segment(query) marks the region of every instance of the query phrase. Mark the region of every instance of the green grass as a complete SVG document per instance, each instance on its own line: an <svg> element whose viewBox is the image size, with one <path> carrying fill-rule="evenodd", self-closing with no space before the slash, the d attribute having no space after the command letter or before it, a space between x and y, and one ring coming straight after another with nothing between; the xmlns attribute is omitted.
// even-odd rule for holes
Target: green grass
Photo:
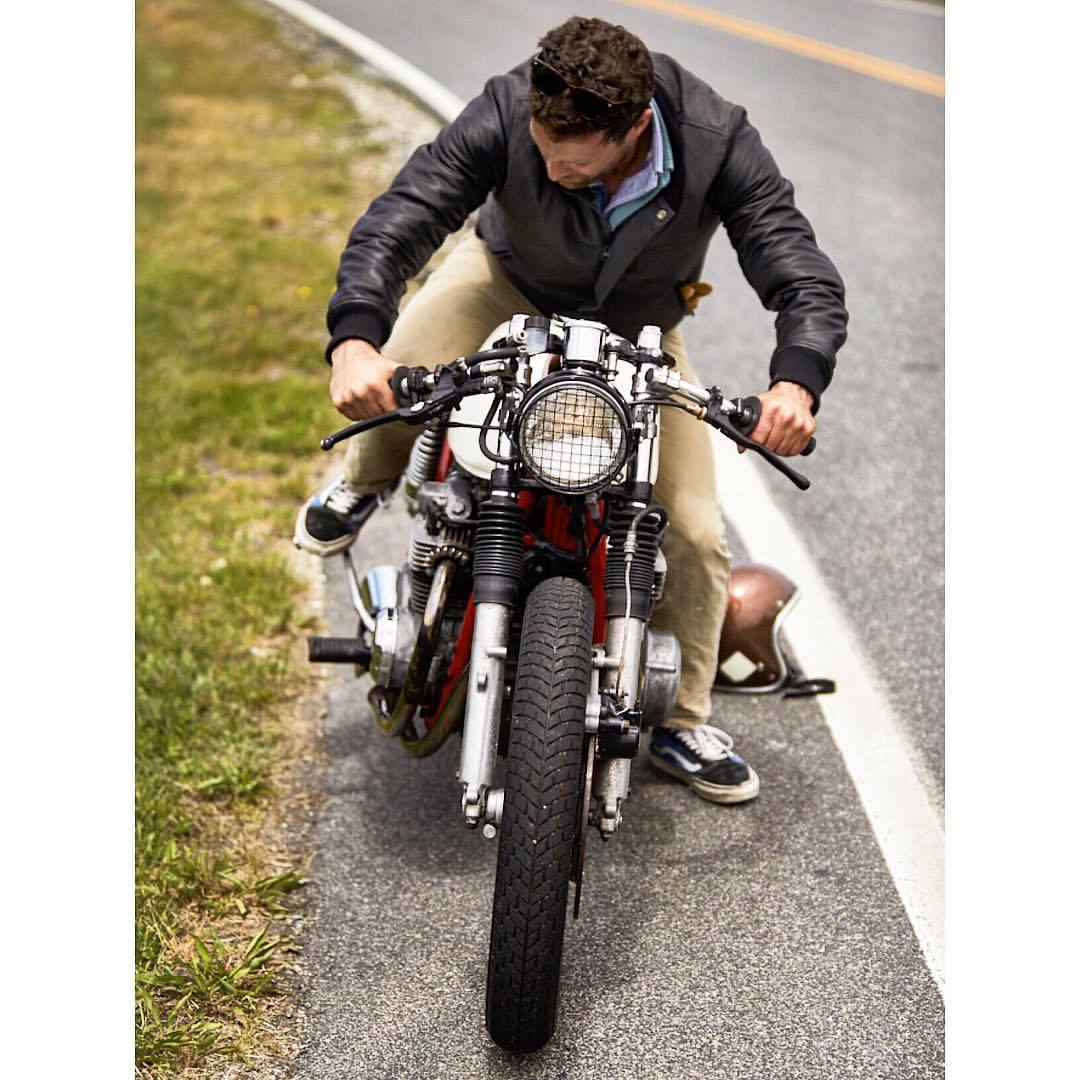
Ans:
<svg viewBox="0 0 1080 1080"><path fill-rule="evenodd" d="M266 829L298 738L290 722L305 673L296 647L304 626L286 556L292 516L319 468L318 437L340 425L326 398L323 317L339 250L353 219L376 191L366 190L358 166L381 150L344 96L324 81L333 69L281 41L265 12L235 0L137 0L136 176L136 1007L137 1065L145 1075L204 1068L222 1055L244 1061L268 1051L264 1010L286 987L282 974L288 943L277 928L290 896L304 881L296 855L273 846Z"/></svg>

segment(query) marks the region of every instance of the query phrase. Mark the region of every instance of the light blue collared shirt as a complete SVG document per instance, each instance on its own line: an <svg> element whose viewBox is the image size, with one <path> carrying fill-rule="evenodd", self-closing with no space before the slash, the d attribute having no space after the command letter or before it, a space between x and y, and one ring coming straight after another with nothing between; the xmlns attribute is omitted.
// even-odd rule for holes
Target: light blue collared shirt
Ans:
<svg viewBox="0 0 1080 1080"><path fill-rule="evenodd" d="M601 182L588 185L596 207L607 219L613 230L644 205L669 183L673 166L673 157L669 138L657 102L653 98L650 103L654 119L652 126L652 140L648 156L640 169L621 183L609 200L605 185Z"/></svg>

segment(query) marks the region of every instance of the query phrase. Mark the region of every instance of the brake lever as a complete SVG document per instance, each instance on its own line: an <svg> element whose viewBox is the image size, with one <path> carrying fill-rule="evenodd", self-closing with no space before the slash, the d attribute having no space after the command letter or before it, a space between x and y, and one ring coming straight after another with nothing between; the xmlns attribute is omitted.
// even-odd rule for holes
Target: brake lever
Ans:
<svg viewBox="0 0 1080 1080"><path fill-rule="evenodd" d="M737 444L757 453L771 465L784 475L801 490L806 491L810 486L810 480L802 474L790 467L783 458L750 439L735 427L728 416L719 409L723 397L713 395L706 409L705 420Z"/></svg>

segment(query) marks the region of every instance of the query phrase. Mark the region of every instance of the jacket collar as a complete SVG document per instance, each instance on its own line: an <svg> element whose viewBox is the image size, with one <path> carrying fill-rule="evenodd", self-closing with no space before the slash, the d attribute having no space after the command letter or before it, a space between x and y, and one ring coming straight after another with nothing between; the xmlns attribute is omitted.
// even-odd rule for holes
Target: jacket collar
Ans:
<svg viewBox="0 0 1080 1080"><path fill-rule="evenodd" d="M674 100L661 78L657 73L654 86L654 97L662 114L674 161L672 175L668 184L664 190L664 195L672 208L677 210L681 206L685 183L685 160L683 154L683 142L680 121L681 117L676 108Z"/></svg>
<svg viewBox="0 0 1080 1080"><path fill-rule="evenodd" d="M674 160L672 175L668 185L653 199L629 218L614 231L606 259L594 285L594 304L600 308L633 261L656 235L671 224L681 203L685 184L685 168L682 153L682 141L676 112L671 98L657 78L654 90L654 96L663 116Z"/></svg>

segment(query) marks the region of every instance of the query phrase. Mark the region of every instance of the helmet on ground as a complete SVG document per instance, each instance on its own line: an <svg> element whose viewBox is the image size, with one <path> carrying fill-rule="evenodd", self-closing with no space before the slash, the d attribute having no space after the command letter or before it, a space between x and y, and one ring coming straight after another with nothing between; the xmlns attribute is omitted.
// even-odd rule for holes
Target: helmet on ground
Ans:
<svg viewBox="0 0 1080 1080"><path fill-rule="evenodd" d="M779 570L762 563L734 561L731 569L728 606L721 634L715 688L726 692L763 693L784 689L786 696L830 692L836 687L830 680L807 680L781 647L780 632L784 621L800 596L797 586Z"/></svg>

